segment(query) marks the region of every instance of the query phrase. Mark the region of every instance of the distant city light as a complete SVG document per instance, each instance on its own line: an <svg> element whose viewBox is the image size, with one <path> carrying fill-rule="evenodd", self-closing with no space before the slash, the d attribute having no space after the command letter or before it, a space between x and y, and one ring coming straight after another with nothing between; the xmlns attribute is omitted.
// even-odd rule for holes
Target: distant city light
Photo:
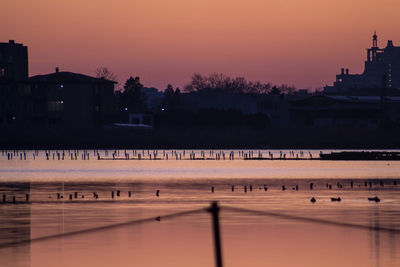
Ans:
<svg viewBox="0 0 400 267"><path fill-rule="evenodd" d="M64 88L64 85L59 86L62 88Z"/></svg>
<svg viewBox="0 0 400 267"><path fill-rule="evenodd" d="M125 108L125 111L128 111L128 108Z"/></svg>
<svg viewBox="0 0 400 267"><path fill-rule="evenodd" d="M163 108L160 110L165 111L165 109Z"/></svg>
<svg viewBox="0 0 400 267"><path fill-rule="evenodd" d="M61 104L65 103L63 102L65 101L61 101Z"/></svg>

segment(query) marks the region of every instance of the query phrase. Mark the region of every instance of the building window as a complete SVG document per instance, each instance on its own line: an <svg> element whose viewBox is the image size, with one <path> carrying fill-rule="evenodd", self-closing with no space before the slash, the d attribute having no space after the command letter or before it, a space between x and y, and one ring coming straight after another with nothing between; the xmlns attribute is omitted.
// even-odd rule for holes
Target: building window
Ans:
<svg viewBox="0 0 400 267"><path fill-rule="evenodd" d="M48 111L54 111L56 112L63 111L64 102L62 101L49 101L48 104Z"/></svg>
<svg viewBox="0 0 400 267"><path fill-rule="evenodd" d="M28 96L31 95L31 89L30 85L25 85L24 87L24 91L23 92L24 96Z"/></svg>

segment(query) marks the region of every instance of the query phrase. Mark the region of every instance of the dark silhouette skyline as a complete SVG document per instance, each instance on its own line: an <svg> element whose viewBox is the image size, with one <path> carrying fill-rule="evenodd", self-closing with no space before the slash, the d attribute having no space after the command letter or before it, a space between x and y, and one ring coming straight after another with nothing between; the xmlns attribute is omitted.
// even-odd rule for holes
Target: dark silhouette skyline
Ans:
<svg viewBox="0 0 400 267"><path fill-rule="evenodd" d="M194 74L191 82L182 90L169 84L163 92L143 86L140 76L132 76L124 83L123 90L115 90L116 77L106 66L95 70L97 78L79 73L60 71L58 66L54 73L27 77L27 47L12 41L2 44L2 59L8 59L0 62L2 76L0 80L0 128L4 129L4 145L27 145L110 146L114 143L124 146L140 146L145 145L153 147L174 146L183 147L220 146L224 147L276 145L282 146L286 142L295 146L328 147L350 146L356 139L354 146L389 147L392 139L382 140L370 139L370 135L384 136L400 129L400 92L397 88L398 70L398 47L389 44L385 49L378 49L376 35L374 35L374 43L368 54L365 74L359 75L342 74L349 80L363 81L355 87L329 94L329 89L323 92L311 93L286 85L276 86L269 83L249 81L242 77L232 77L217 73L208 75ZM348 140L331 139L330 134L337 131L344 133ZM353 84L338 80L334 86ZM306 135L314 136L316 132L322 132L319 136L310 140ZM381 75L381 87L377 86L376 81ZM363 139L356 136L361 132L366 135ZM395 147L398 142L392 142Z"/></svg>

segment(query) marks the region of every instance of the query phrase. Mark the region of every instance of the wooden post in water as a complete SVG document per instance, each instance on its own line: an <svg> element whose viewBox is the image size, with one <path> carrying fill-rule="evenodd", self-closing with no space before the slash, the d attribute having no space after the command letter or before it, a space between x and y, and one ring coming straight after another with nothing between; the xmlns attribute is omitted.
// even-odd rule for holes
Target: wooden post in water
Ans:
<svg viewBox="0 0 400 267"><path fill-rule="evenodd" d="M221 242L220 235L219 214L219 209L218 202L212 202L210 208L207 210L212 214L213 234L214 243L215 255L215 266L217 267L221 267L223 266L222 261L222 255Z"/></svg>

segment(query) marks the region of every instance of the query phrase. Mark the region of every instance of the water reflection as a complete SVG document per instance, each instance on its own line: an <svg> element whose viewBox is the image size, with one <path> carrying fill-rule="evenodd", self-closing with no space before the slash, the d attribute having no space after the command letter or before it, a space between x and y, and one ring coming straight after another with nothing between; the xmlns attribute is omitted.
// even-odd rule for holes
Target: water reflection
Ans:
<svg viewBox="0 0 400 267"><path fill-rule="evenodd" d="M365 224L376 227L388 227L400 229L397 203L399 199L396 188L387 186L382 190L375 188L382 200L380 204L368 202L369 188L360 190L334 190L324 189L326 180L314 180L314 190L305 189L310 180L277 180L273 181L244 179L245 184L253 184L253 191L245 193L241 190L231 191L231 184L220 180L203 181L183 180L179 183L139 182L134 181L118 183L106 182L61 183L53 182L1 184L1 191L9 196L16 195L21 204L1 204L0 242L12 242L118 223L130 220L157 216L168 213L206 206L214 198L227 205L343 222ZM244 214L226 210L222 216L224 256L228 266L242 266L250 263L254 266L264 266L266 258L274 266L294 266L299 262L312 266L334 266L324 258L314 256L327 254L328 258L340 266L395 266L400 263L399 258L397 234L321 225L296 221ZM0 249L0 257L7 266L54 266L55 259L63 258L57 266L70 266L78 259L90 266L109 266L114 260L122 266L130 266L133 254L135 263L140 266L201 266L213 264L211 229L209 214L194 216L190 216L177 220L156 222L95 233ZM289 184L299 184L301 189L282 192L279 185L283 183ZM339 194L343 197L343 203L331 203L328 197ZM178 248L184 255L195 255L200 251L208 252L191 257L183 257L173 252ZM21 203L27 191L31 197L32 204ZM57 191L66 196L73 195L73 199L56 199ZM160 259L141 257L141 253L145 255L155 253ZM120 190L120 197L112 199L110 192ZM101 201L91 198L93 191L98 192ZM315 205L308 202L311 194L317 198ZM160 198L154 195L155 187L161 190ZM268 191L259 190L264 183L268 184ZM216 185L214 194L210 192L210 184ZM345 252L346 261L341 257L331 258ZM161 254L158 249L170 251ZM134 192L130 200L129 190ZM76 200L73 192L79 192ZM346 184L346 180L340 180L341 184ZM84 199L78 198L84 194Z"/></svg>
<svg viewBox="0 0 400 267"><path fill-rule="evenodd" d="M14 202L14 196L18 196L16 201L20 201L22 196L24 196L30 192L30 183L16 183L14 184L3 184L0 188L1 203L0 204L0 246L6 243L17 243L24 240L29 240L31 237L31 204L9 204ZM3 263L11 263L15 266L29 266L30 260L30 246L12 246L7 249L0 249L0 258Z"/></svg>
<svg viewBox="0 0 400 267"><path fill-rule="evenodd" d="M214 199L224 205L344 223L395 229L400 229L400 186L395 185L400 171L400 162L357 162L277 161L271 162L241 161L216 161L210 162L188 161L135 161L101 162L96 160L84 161L49 161L38 158L33 161L5 161L0 157L0 201L3 194L7 194L6 203L0 203L0 244L66 233L129 221L156 217L160 215L205 207ZM395 232L383 232L342 227L240 213L225 209L221 214L224 261L226 266L400 266L399 237ZM142 224L120 227L96 232L15 246L0 249L1 266L194 266L212 266L214 262L213 255L210 216L204 213L168 220L152 220ZM380 196L381 202L368 201L368 197ZM331 197L341 197L342 202L331 202ZM312 197L316 199L315 203L309 202ZM17 203L12 204L14 195ZM29 203L25 201L29 193ZM287 190L282 191L283 184Z"/></svg>

